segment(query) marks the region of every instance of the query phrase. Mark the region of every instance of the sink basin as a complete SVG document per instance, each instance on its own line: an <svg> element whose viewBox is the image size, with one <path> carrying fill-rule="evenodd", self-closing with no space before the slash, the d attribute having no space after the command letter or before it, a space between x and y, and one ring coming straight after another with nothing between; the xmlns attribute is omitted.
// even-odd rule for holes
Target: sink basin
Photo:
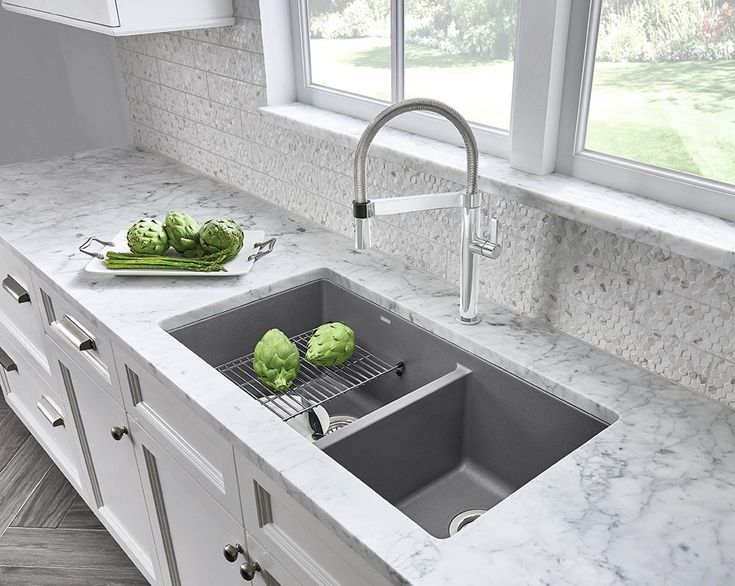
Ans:
<svg viewBox="0 0 735 586"><path fill-rule="evenodd" d="M332 399L325 406L331 416L345 416L350 419L361 417L420 387L454 369L457 363L442 350L447 344L437 337L369 301L326 279L320 279L248 304L168 331L174 337L213 367L221 367L251 352L264 333L271 328L278 328L291 338L331 321L343 321L355 331L357 343L368 353L389 364L405 363L400 377L391 372L361 386L359 391L346 393Z"/></svg>
<svg viewBox="0 0 735 586"><path fill-rule="evenodd" d="M258 397L223 365L245 361L264 332L275 326L293 338L328 321L342 321L354 329L360 351L387 365L402 364L348 392L337 393L323 405L334 421L355 421L315 441L315 445L435 537L448 538L610 425L434 335L329 280L321 279L169 331L171 335L251 394ZM333 373L325 368L316 375L329 384ZM310 369L302 359L302 371Z"/></svg>

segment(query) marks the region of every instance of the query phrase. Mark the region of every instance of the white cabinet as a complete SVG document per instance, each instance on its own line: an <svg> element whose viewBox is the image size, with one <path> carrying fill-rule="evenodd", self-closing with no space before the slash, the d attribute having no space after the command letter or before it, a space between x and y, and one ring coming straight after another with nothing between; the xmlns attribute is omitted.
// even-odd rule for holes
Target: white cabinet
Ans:
<svg viewBox="0 0 735 586"><path fill-rule="evenodd" d="M346 584L353 586L388 586L389 582L375 570L359 555L344 543L329 529L300 505L243 454L236 452L236 464L240 487L244 519L248 532L248 543L252 557L259 562L264 571L262 575L271 575L283 586L339 586Z"/></svg>
<svg viewBox="0 0 735 586"><path fill-rule="evenodd" d="M232 517L201 485L173 460L165 450L131 418L131 434L135 437L141 476L144 480L145 490L150 510L155 514L155 526L156 538L164 547L165 565L168 569L168 583L172 586L200 586L204 585L231 586L246 584L240 572L241 565L247 563L246 554L245 531L240 521ZM225 559L224 550L229 545L232 561Z"/></svg>
<svg viewBox="0 0 735 586"><path fill-rule="evenodd" d="M231 25L234 24L232 0L116 0L3 0L2 5L5 9L94 31L116 36Z"/></svg>
<svg viewBox="0 0 735 586"><path fill-rule="evenodd" d="M156 585L160 584L158 560L135 454L134 436L130 433L126 413L116 402L58 347L50 345L53 361L57 369L61 386L66 392L80 451L87 472L86 479L89 504L95 508L104 524L150 582Z"/></svg>

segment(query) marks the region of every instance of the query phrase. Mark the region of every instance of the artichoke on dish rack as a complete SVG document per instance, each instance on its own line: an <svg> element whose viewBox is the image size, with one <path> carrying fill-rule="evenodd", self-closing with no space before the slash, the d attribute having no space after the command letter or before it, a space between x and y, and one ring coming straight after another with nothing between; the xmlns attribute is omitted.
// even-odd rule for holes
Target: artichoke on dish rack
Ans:
<svg viewBox="0 0 735 586"><path fill-rule="evenodd" d="M306 355L306 359L313 364L321 366L338 366L349 360L355 350L355 339L353 329L340 322L332 322L321 325L314 333L308 343Z"/></svg>
<svg viewBox="0 0 735 586"><path fill-rule="evenodd" d="M299 372L299 352L297 346L281 331L277 329L272 329L266 332L256 346L253 357L253 368L259 381L268 388L279 393L285 392L292 384Z"/></svg>

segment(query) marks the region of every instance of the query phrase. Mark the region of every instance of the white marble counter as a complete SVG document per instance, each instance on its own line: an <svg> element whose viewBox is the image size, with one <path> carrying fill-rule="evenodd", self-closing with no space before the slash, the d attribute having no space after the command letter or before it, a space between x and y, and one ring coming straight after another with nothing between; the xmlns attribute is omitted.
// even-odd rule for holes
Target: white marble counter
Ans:
<svg viewBox="0 0 735 586"><path fill-rule="evenodd" d="M482 304L485 322L469 329L453 321L458 289L376 252L353 252L350 241L259 199L206 178L161 156L122 147L0 168L0 235L111 332L118 342L140 355L152 373L245 452L302 504L384 574L397 583L433 584L731 584L735 582L735 411L640 370L547 327L488 303ZM449 541L432 537L165 333L158 324L186 322L178 314L202 315L241 304L319 275L333 275L339 282L382 304L388 299L391 310L602 418L620 418L609 428L501 503ZM244 277L211 279L93 278L82 271L88 259L75 250L86 235L111 236L143 215L163 216L169 209L184 209L199 217L228 216L279 238L276 250Z"/></svg>

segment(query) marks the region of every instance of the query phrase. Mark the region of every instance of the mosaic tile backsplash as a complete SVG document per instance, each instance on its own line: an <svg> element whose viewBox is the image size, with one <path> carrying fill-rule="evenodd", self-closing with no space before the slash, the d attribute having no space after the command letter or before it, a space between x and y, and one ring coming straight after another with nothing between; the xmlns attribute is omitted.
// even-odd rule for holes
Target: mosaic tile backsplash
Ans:
<svg viewBox="0 0 735 586"><path fill-rule="evenodd" d="M543 319L563 331L662 376L735 407L735 277L730 272L514 202L485 194L485 206L501 219L504 254L496 261L481 260L482 295L521 314ZM257 110L265 104L265 78L258 0L235 0L237 23L234 27L120 38L118 44L135 142L296 212L344 234L351 234L352 149L267 122ZM459 211L447 210L391 217L375 223L375 246L442 278L456 282L459 263L456 249L459 232ZM380 158L369 159L370 191L397 195L460 188L451 181Z"/></svg>

